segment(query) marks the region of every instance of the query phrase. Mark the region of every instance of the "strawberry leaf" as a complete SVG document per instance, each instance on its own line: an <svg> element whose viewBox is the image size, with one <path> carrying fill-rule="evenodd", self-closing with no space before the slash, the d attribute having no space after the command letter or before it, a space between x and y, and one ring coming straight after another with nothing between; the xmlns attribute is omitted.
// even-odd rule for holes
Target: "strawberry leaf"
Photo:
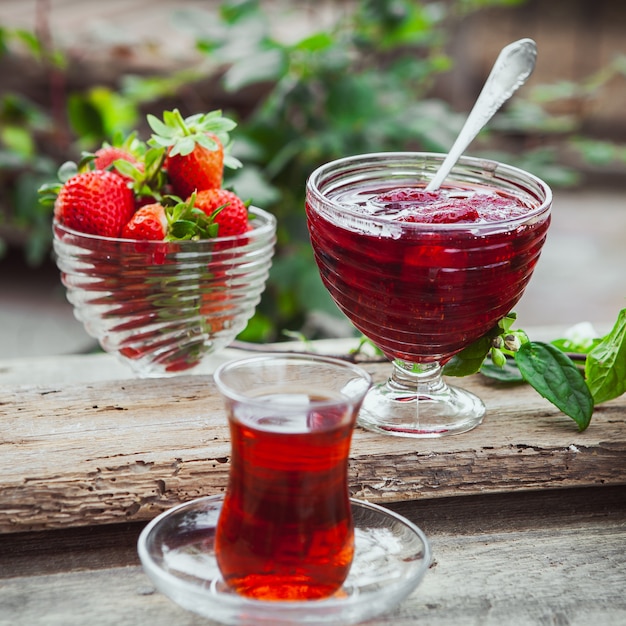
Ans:
<svg viewBox="0 0 626 626"><path fill-rule="evenodd" d="M164 112L163 120L166 125L171 128L175 131L177 135L186 135L190 133L189 129L179 110L175 109L173 110Z"/></svg>
<svg viewBox="0 0 626 626"><path fill-rule="evenodd" d="M188 136L181 139L174 144L170 152L170 156L174 156L178 155L185 156L193 152L196 143L193 137Z"/></svg>
<svg viewBox="0 0 626 626"><path fill-rule="evenodd" d="M168 230L165 240L168 241L193 240L213 238L217 236L218 224L213 224L208 216L201 210L195 207L196 194L194 192L187 201L183 201L179 198L175 196L165 196L164 201L165 211L168 222Z"/></svg>
<svg viewBox="0 0 626 626"><path fill-rule="evenodd" d="M196 234L196 226L195 222L186 220L177 220L169 225L169 232L165 239L166 241L183 240L187 240L193 238Z"/></svg>
<svg viewBox="0 0 626 626"><path fill-rule="evenodd" d="M206 236L210 238L214 238L218 236L219 226L220 225L216 223L212 223L207 226L205 233L206 231Z"/></svg>
<svg viewBox="0 0 626 626"><path fill-rule="evenodd" d="M206 114L202 114L200 113L192 115L184 119L186 125L191 128L195 126L201 122L205 118L210 116L214 117L217 113L217 117L221 114L220 111L216 111Z"/></svg>
<svg viewBox="0 0 626 626"><path fill-rule="evenodd" d="M144 177L143 181L145 185L155 191L160 195L165 183L166 175L163 170L163 166L166 156L166 150L163 148L157 148L151 147L146 153L144 159Z"/></svg>
<svg viewBox="0 0 626 626"><path fill-rule="evenodd" d="M226 118L219 118L219 119L208 121L203 122L202 129L207 132L223 133L227 133L234 129L237 124L233 121Z"/></svg>
<svg viewBox="0 0 626 626"><path fill-rule="evenodd" d="M164 148L168 148L176 143L176 139L163 137L161 136L153 135L149 141L149 145L156 148L160 147Z"/></svg>
<svg viewBox="0 0 626 626"><path fill-rule="evenodd" d="M134 180L141 180L145 174L140 170L132 163L127 160L123 159L117 159L111 164L118 172L131 178Z"/></svg>
<svg viewBox="0 0 626 626"><path fill-rule="evenodd" d="M169 149L170 156L185 156L193 152L196 145L202 146L210 150L215 150L219 147L215 136L224 147L229 146L229 139L228 132L237 126L236 122L222 116L220 110L213 111L206 114L195 114L184 119L177 108L171 111L164 111L162 121L152 115L147 116L148 122L154 132L147 144L153 147L158 147ZM241 167L240 163L235 159L229 158L225 165L232 168ZM209 136L211 133L214 137Z"/></svg>
<svg viewBox="0 0 626 626"><path fill-rule="evenodd" d="M208 135L200 133L193 136L195 141L202 146L208 150L213 151L217 149L218 145L216 141Z"/></svg>
<svg viewBox="0 0 626 626"><path fill-rule="evenodd" d="M147 121L151 128L156 134L162 138L172 138L176 136L177 129L169 126L165 123L160 120L155 116L150 113L147 117Z"/></svg>
<svg viewBox="0 0 626 626"><path fill-rule="evenodd" d="M204 128L210 128L216 130L220 130L229 131L236 127L236 122L228 118L222 117L222 111L218 109L209 112L205 114L200 115L198 119L193 122ZM186 118L190 120L194 118Z"/></svg>
<svg viewBox="0 0 626 626"><path fill-rule="evenodd" d="M537 392L574 420L580 431L585 430L589 424L593 413L594 405L594 400L581 373L569 357L552 345L540 342L526 342L515 354L515 360L522 376Z"/></svg>
<svg viewBox="0 0 626 626"><path fill-rule="evenodd" d="M95 160L96 156L95 153L83 152L79 161L76 165L77 171L78 172L86 171L89 167L91 163Z"/></svg>
<svg viewBox="0 0 626 626"><path fill-rule="evenodd" d="M58 171L58 176L59 180L63 183L67 182L67 181L78 173L78 167L76 163L71 161L67 161L61 165Z"/></svg>
<svg viewBox="0 0 626 626"><path fill-rule="evenodd" d="M54 183L47 183L40 186L38 190L39 198L39 204L44 207L54 206L56 199L61 188L61 183L56 182Z"/></svg>
<svg viewBox="0 0 626 626"><path fill-rule="evenodd" d="M235 157L231 155L225 154L224 157L224 166L228 167L231 169L238 169L242 167L242 163Z"/></svg>

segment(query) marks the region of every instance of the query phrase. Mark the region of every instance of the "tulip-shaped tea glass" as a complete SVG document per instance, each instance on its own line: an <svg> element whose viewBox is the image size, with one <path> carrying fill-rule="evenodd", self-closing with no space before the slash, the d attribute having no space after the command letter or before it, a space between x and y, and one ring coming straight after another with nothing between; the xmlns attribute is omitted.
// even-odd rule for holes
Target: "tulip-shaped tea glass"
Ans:
<svg viewBox="0 0 626 626"><path fill-rule="evenodd" d="M343 361L318 356L272 355L248 358L223 364L214 375L217 386L225 399L231 434L231 465L227 490L216 530L215 549L218 566L227 585L241 595L261 600L307 600L329 597L340 589L351 567L355 542L347 475L351 437L360 405L371 383L370 376L362 369Z"/></svg>
<svg viewBox="0 0 626 626"><path fill-rule="evenodd" d="M505 211L494 219L450 223L413 221L403 209L402 195L411 198L411 189L424 189L441 164L446 155L422 153L379 153L353 156L328 163L314 171L307 182L306 207L311 243L323 282L342 312L394 363L390 379L372 389L364 401L358 422L366 428L398 436L434 437L467 431L481 423L485 410L482 401L470 392L448 385L442 377L442 367L455 354L490 331L519 301L537 263L549 224L552 195L548 186L535 176L514 167L492 161L468 157L461 158L441 188L458 188L460 195L495 191L498 197L519 205L511 215Z"/></svg>

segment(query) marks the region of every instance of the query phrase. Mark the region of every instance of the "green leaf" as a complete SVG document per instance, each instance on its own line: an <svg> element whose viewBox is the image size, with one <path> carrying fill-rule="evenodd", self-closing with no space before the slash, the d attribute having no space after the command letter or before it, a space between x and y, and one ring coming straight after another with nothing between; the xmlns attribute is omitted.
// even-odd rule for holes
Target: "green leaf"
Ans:
<svg viewBox="0 0 626 626"><path fill-rule="evenodd" d="M22 29L16 29L13 33L15 37L23 43L36 58L41 58L43 51L42 43L35 33Z"/></svg>
<svg viewBox="0 0 626 626"><path fill-rule="evenodd" d="M176 130L167 125L155 116L149 113L146 118L148 123L153 131L158 135L162 137L172 137L176 135Z"/></svg>
<svg viewBox="0 0 626 626"><path fill-rule="evenodd" d="M59 167L58 172L58 176L59 180L63 183L67 182L67 181L78 173L78 171L76 163L72 161L66 161Z"/></svg>
<svg viewBox="0 0 626 626"><path fill-rule="evenodd" d="M517 319L517 315L515 312L511 312L501 319L498 323L498 327L502 329L503 332L508 332Z"/></svg>
<svg viewBox="0 0 626 626"><path fill-rule="evenodd" d="M516 383L523 382L524 380L516 363L513 358L507 358L503 367L495 365L491 360L485 360L479 372L487 377L501 382L512 383Z"/></svg>
<svg viewBox="0 0 626 626"><path fill-rule="evenodd" d="M233 169L238 169L244 167L240 160L233 156L228 154L224 154L224 166Z"/></svg>
<svg viewBox="0 0 626 626"><path fill-rule="evenodd" d="M538 102L548 103L561 100L566 100L577 97L580 91L580 86L576 83L572 81L560 81L562 82L557 82L535 86L532 91L533 98Z"/></svg>
<svg viewBox="0 0 626 626"><path fill-rule="evenodd" d="M196 231L196 226L194 222L186 220L178 220L170 225L170 231L166 239L167 241L178 240L191 239L194 235Z"/></svg>
<svg viewBox="0 0 626 626"><path fill-rule="evenodd" d="M618 156L618 150L616 144L610 142L579 138L574 142L574 146L578 149L585 161L596 166L606 166L617 160Z"/></svg>
<svg viewBox="0 0 626 626"><path fill-rule="evenodd" d="M294 47L295 50L300 50L308 52L319 52L323 50L331 48L334 42L333 36L327 32L318 32L299 41Z"/></svg>
<svg viewBox="0 0 626 626"><path fill-rule="evenodd" d="M176 139L172 138L165 138L161 136L156 135L152 135L149 141L149 146L156 148L168 148L176 143Z"/></svg>
<svg viewBox="0 0 626 626"><path fill-rule="evenodd" d="M197 133L194 137L195 142L208 150L213 151L217 150L218 146L217 142L214 139L207 135L202 133Z"/></svg>
<svg viewBox="0 0 626 626"><path fill-rule="evenodd" d="M443 369L443 374L449 376L454 376L458 377L470 375L479 371L484 360L491 347L491 340L487 337L484 337L474 342L452 357L445 365Z"/></svg>
<svg viewBox="0 0 626 626"><path fill-rule="evenodd" d="M598 404L620 396L626 392L626 309L622 309L614 326L608 335L601 340L599 344L595 346L587 356L585 367L585 373L588 387L597 405Z"/></svg>
<svg viewBox="0 0 626 626"><path fill-rule="evenodd" d="M566 331L562 337L551 341L550 343L562 351L567 352L583 354L587 354L599 343L600 339L597 333L593 327L589 322L582 322L573 326Z"/></svg>
<svg viewBox="0 0 626 626"><path fill-rule="evenodd" d="M113 162L112 166L120 173L129 177L134 180L139 180L143 176L143 172L138 169L135 165L124 159L118 159Z"/></svg>
<svg viewBox="0 0 626 626"><path fill-rule="evenodd" d="M183 138L176 142L169 154L170 156L174 156L178 155L185 156L189 154L194 150L196 143L192 136L187 137Z"/></svg>
<svg viewBox="0 0 626 626"><path fill-rule="evenodd" d="M217 115L208 114L203 116L197 126L197 130L204 132L227 133L237 127L237 123L230 119L221 116L220 111L216 111Z"/></svg>
<svg viewBox="0 0 626 626"><path fill-rule="evenodd" d="M522 345L520 349L515 353L515 360L524 379L541 395L574 420L580 431L585 430L589 424L593 413L594 401L582 375L574 363L564 354L552 345L540 342L529 342Z"/></svg>
<svg viewBox="0 0 626 626"><path fill-rule="evenodd" d="M178 109L175 109L171 111L164 111L163 116L163 121L167 128L174 129L178 133L185 130L185 124L180 113Z"/></svg>
<svg viewBox="0 0 626 626"><path fill-rule="evenodd" d="M138 117L138 112L133 103L116 92L106 87L92 87L85 96L98 113L100 117L104 132L104 136L109 136L123 129L127 130L132 128L136 124Z"/></svg>
<svg viewBox="0 0 626 626"><path fill-rule="evenodd" d="M256 312L249 321L245 329L238 334L237 338L242 341L255 342L259 343L270 340L272 335L273 327L273 322L269 317L260 313Z"/></svg>
<svg viewBox="0 0 626 626"><path fill-rule="evenodd" d="M165 147L151 147L146 153L144 157L144 165L146 178L150 179L157 176L158 172L163 164L165 157Z"/></svg>
<svg viewBox="0 0 626 626"><path fill-rule="evenodd" d="M28 158L34 154L35 150L35 144L31 132L27 129L10 125L0 129L0 138L3 144L13 151L20 154L23 158Z"/></svg>
<svg viewBox="0 0 626 626"><path fill-rule="evenodd" d="M215 112L211 112L206 114L198 113L191 115L184 119L184 124L189 128L194 127L202 122L205 118L209 119L215 116L211 114ZM178 119L177 116L172 116L172 113L167 112L163 115L165 119L170 119L174 120Z"/></svg>
<svg viewBox="0 0 626 626"><path fill-rule="evenodd" d="M102 117L101 112L92 100L87 96L72 94L68 97L67 110L67 114L72 128L79 136L92 137L103 137L105 134L104 121Z"/></svg>

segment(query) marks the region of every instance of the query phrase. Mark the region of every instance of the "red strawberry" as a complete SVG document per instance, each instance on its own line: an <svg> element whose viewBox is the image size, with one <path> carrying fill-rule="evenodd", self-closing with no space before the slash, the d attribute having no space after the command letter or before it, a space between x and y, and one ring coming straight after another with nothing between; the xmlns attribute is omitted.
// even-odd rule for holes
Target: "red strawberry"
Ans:
<svg viewBox="0 0 626 626"><path fill-rule="evenodd" d="M433 210L423 210L414 214L402 217L400 221L440 224L450 224L462 222L467 223L475 222L479 220L479 214L475 207L472 207L469 203L461 202L457 206L451 205L439 205Z"/></svg>
<svg viewBox="0 0 626 626"><path fill-rule="evenodd" d="M201 302L199 312L203 316L205 325L210 328L210 333L217 333L227 328L232 323L234 307L227 289L226 282L221 284L214 284L210 290L201 292Z"/></svg>
<svg viewBox="0 0 626 626"><path fill-rule="evenodd" d="M424 189L418 188L398 188L380 194L375 197L375 201L380 204L384 204L387 210L398 210L408 206L420 206L439 201L442 195L438 192L429 192Z"/></svg>
<svg viewBox="0 0 626 626"><path fill-rule="evenodd" d="M96 151L95 153L94 165L96 170L103 170L107 169L117 160L124 160L136 165L138 164L137 159L130 153L123 149L111 146L104 146Z"/></svg>
<svg viewBox="0 0 626 626"><path fill-rule="evenodd" d="M476 208L474 207L469 203L461 203L457 206L452 204L441 209L433 213L432 218L432 223L447 223L449 224L461 222L475 222L479 220L479 214Z"/></svg>
<svg viewBox="0 0 626 626"><path fill-rule="evenodd" d="M220 111L197 115L183 119L179 111L165 111L162 121L150 114L147 119L154 132L150 141L150 146L167 150L165 166L174 193L183 198L190 196L193 192L221 187L224 165L235 168L241 166L240 162L226 153L225 148L228 144L228 132L237 125L231 120L222 117Z"/></svg>
<svg viewBox="0 0 626 626"><path fill-rule="evenodd" d="M141 207L135 212L129 221L123 228L121 234L121 238L140 240L164 240L168 231L168 222L164 207L159 203L153 203Z"/></svg>
<svg viewBox="0 0 626 626"><path fill-rule="evenodd" d="M213 223L218 224L217 236L220 237L238 235L244 233L248 230L248 211L246 206L240 198L233 192L223 189L208 189L197 193L194 205L208 215Z"/></svg>
<svg viewBox="0 0 626 626"><path fill-rule="evenodd" d="M129 220L135 209L133 194L122 177L105 169L79 173L73 176L62 185L54 205L54 216L60 222L73 229L84 233L112 237L119 237L122 228Z"/></svg>
<svg viewBox="0 0 626 626"><path fill-rule="evenodd" d="M215 141L216 147L211 150L197 143L192 152L183 156L179 154L172 156L168 155L165 165L171 185L175 193L181 197L187 197L196 191L221 187L223 174L224 153L222 144L216 136L209 134L208 137Z"/></svg>
<svg viewBox="0 0 626 626"><path fill-rule="evenodd" d="M393 190L380 194L373 199L376 204L382 204L386 210L392 214L399 213L399 221L425 223L442 223L475 222L480 218L474 200L464 200L460 198L453 199L448 198L446 194L440 191L429 192L420 188L398 188Z"/></svg>
<svg viewBox="0 0 626 626"><path fill-rule="evenodd" d="M127 172L123 174L117 166L113 167L113 163L122 161L131 164L139 172L143 173L144 169L144 165L128 151L121 148L106 145L95 152L94 167L98 170L110 170L122 177L127 182L133 184L138 176Z"/></svg>

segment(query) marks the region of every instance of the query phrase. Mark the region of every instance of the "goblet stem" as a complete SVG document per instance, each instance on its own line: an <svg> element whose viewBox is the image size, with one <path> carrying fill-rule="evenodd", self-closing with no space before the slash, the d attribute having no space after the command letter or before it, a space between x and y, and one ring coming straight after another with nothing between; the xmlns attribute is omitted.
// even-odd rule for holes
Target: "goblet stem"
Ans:
<svg viewBox="0 0 626 626"><path fill-rule="evenodd" d="M387 382L388 388L404 393L409 389L412 395L407 396L407 400L414 399L422 400L431 399L438 396L442 393L446 393L447 386L443 380L442 375L442 369L439 363L435 362L420 364L407 362L396 358L392 363L393 367L391 376Z"/></svg>
<svg viewBox="0 0 626 626"><path fill-rule="evenodd" d="M393 366L392 374L388 380L374 387L368 394L363 404L358 420L360 425L368 429L388 434L407 437L438 437L465 432L480 424L485 412L485 407L481 400L472 393L447 384L442 376L442 369L439 363L411 363L397 359L392 362Z"/></svg>

